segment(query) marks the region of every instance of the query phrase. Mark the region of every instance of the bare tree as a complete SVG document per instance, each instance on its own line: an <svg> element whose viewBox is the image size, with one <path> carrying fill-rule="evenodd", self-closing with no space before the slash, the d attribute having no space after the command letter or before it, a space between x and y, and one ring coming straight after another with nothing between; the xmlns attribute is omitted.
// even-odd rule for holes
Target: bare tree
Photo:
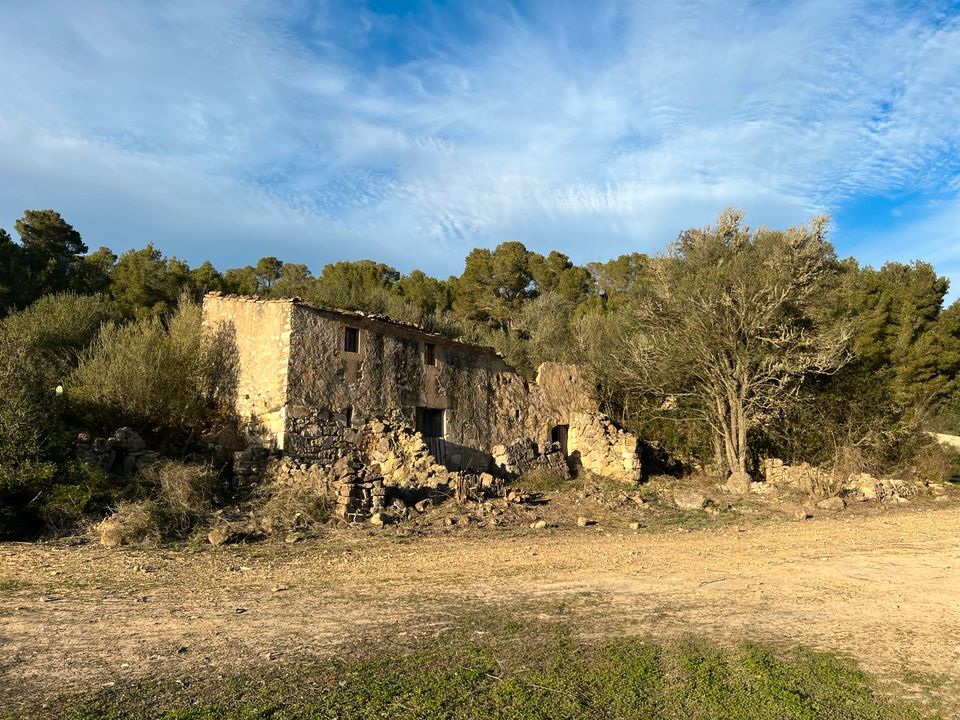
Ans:
<svg viewBox="0 0 960 720"><path fill-rule="evenodd" d="M742 212L729 209L721 213L715 226L683 232L665 257L655 260L649 291L635 303L627 340L620 352L626 379L632 391L654 398L665 408L677 408L704 421L715 433L714 447L732 473L746 472L748 430L773 417L793 400L803 379L811 374L832 372L846 362L849 333L831 317L827 294L838 264L832 247L825 239L826 218L815 218L810 227L797 227L782 231L762 229L753 232L742 223Z"/></svg>

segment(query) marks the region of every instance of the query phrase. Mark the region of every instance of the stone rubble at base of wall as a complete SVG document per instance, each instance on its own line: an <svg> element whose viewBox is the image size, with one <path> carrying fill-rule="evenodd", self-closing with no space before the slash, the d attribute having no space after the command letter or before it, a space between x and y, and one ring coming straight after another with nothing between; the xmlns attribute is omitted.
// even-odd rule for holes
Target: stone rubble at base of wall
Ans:
<svg viewBox="0 0 960 720"><path fill-rule="evenodd" d="M880 500L895 501L915 494L915 488L900 480L888 478L879 479L868 473L853 473L846 476L839 476L831 471L813 466L806 462L795 465L787 465L779 458L768 458L761 461L760 469L766 483L773 488L788 487L805 494L817 494L826 489L834 488L845 494L856 494L864 500Z"/></svg>
<svg viewBox="0 0 960 720"><path fill-rule="evenodd" d="M640 457L640 441L637 436L618 427L611 418L601 413L576 413L571 417L568 433L568 450L574 461L579 463L583 468L597 475L634 485L642 480L642 469Z"/></svg>
<svg viewBox="0 0 960 720"><path fill-rule="evenodd" d="M571 478L571 470L568 460L557 443L551 443L541 453L538 446L534 441L527 439L519 439L507 445L501 444L492 448L493 464L499 475L509 479L513 479L532 471L548 471L557 473L566 479Z"/></svg>
<svg viewBox="0 0 960 720"><path fill-rule="evenodd" d="M336 502L338 516L352 522L359 521L384 510L388 499L398 500L402 494L409 498L434 492L454 492L455 488L467 486L491 489L496 481L488 472L472 475L450 471L438 463L430 453L421 435L402 423L387 423L381 420L372 420L358 427L348 427L344 416L331 415L321 410L298 417L299 427L304 433L294 440L299 455L286 454L282 456L266 448L253 447L234 455L234 471L239 483L248 484L256 477L266 483L277 482L301 484Z"/></svg>
<svg viewBox="0 0 960 720"><path fill-rule="evenodd" d="M422 436L403 423L372 420L357 426L348 426L346 417L319 410L290 413L287 449L282 457L265 448L250 448L235 455L234 470L240 484L249 484L256 477L303 483L336 501L338 515L350 521L358 521L382 510L390 498L432 491L448 492L465 484L489 489L496 481L489 473L470 474L448 470L432 456ZM577 412L572 418L568 438L571 459L590 472L634 485L641 480L638 437L617 427L607 416ZM532 440L518 440L513 443L494 447L494 464L500 475L511 479L535 469L552 470L570 478L571 467L557 443L547 446L542 453Z"/></svg>

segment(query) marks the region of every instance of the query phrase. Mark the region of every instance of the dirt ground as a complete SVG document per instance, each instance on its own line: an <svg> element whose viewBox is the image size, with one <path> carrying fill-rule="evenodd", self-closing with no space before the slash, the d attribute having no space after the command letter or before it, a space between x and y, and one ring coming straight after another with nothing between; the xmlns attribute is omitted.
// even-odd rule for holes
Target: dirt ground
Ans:
<svg viewBox="0 0 960 720"><path fill-rule="evenodd" d="M846 654L883 679L893 680L912 670L935 678L940 694L957 694L960 664L960 505L951 504L878 508L868 513L819 514L813 519L696 530L649 533L599 526L450 533L416 538L348 531L308 542L206 547L198 551L115 549L65 543L0 545L0 708L14 710L23 703L149 676L184 677L229 675L239 669L326 656L367 637L379 642L430 634L476 610L573 621L587 634L637 633L666 638L694 634L725 641L746 638L810 646Z"/></svg>

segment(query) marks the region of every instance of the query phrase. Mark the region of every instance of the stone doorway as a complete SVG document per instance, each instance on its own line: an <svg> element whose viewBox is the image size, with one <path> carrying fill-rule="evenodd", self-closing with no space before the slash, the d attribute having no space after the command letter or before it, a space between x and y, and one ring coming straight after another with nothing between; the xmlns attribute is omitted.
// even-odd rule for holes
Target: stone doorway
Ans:
<svg viewBox="0 0 960 720"><path fill-rule="evenodd" d="M422 407L416 407L415 429L420 433L434 458L441 464L445 464L445 410Z"/></svg>
<svg viewBox="0 0 960 720"><path fill-rule="evenodd" d="M564 456L565 457L569 457L568 446L568 435L569 425L557 425L552 428L551 433L551 442L558 444Z"/></svg>

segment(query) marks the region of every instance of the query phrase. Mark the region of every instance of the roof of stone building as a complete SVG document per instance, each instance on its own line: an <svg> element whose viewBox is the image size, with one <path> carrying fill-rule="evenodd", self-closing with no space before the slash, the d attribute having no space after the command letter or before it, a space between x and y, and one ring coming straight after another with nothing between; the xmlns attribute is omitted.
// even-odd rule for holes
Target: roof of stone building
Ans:
<svg viewBox="0 0 960 720"><path fill-rule="evenodd" d="M381 314L323 306L311 303L299 297L285 298L265 298L243 295L225 295L218 291L205 293L204 298L218 298L245 302L290 304L336 317L345 321L356 321L395 328L417 334L427 341L494 356L504 360L503 355L491 346L469 343L426 328L418 324L400 321Z"/></svg>

